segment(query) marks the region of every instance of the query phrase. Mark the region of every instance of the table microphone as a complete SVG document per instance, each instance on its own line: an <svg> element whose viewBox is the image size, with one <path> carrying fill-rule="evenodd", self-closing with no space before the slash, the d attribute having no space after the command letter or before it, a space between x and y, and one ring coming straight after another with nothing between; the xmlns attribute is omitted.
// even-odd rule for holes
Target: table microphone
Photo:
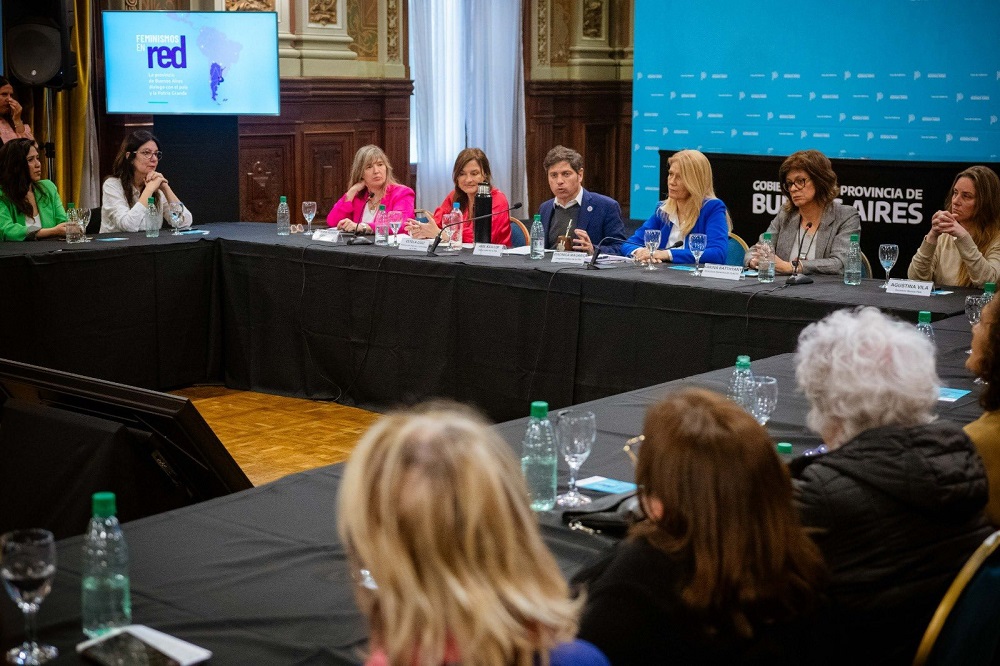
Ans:
<svg viewBox="0 0 1000 666"><path fill-rule="evenodd" d="M497 214L492 211L483 215L466 220L463 220L444 225L439 231L430 247L428 247L427 256L439 256L434 252L440 244L444 230L452 226L469 222L474 222L479 219L491 216ZM522 203L519 202L500 212L508 212L522 208Z"/></svg>
<svg viewBox="0 0 1000 666"><path fill-rule="evenodd" d="M802 256L807 255L815 239L815 234L810 240L810 244L804 253L801 250L803 240L813 225L809 221L800 235L799 244L800 254L800 258L793 260L793 273L786 281L786 285L794 285L809 284L815 282L812 278L806 275L798 273Z"/></svg>
<svg viewBox="0 0 1000 666"><path fill-rule="evenodd" d="M600 249L603 243L608 240L617 239L623 241L617 236L608 236L601 239L594 247L593 255L591 261L587 265L587 269L596 269L600 268L596 264L599 254Z"/></svg>

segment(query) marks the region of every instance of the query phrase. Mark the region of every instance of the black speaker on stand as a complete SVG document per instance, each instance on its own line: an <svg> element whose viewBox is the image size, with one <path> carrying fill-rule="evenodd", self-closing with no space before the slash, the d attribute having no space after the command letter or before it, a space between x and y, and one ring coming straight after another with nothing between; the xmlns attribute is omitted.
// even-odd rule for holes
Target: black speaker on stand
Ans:
<svg viewBox="0 0 1000 666"><path fill-rule="evenodd" d="M78 82L75 53L72 49L72 32L75 21L74 0L8 0L3 3L5 46L9 71L18 80L28 85L45 87L46 118L44 151L47 157L48 175L52 176L54 169L55 147L51 140L52 114L52 90L66 90L75 87Z"/></svg>

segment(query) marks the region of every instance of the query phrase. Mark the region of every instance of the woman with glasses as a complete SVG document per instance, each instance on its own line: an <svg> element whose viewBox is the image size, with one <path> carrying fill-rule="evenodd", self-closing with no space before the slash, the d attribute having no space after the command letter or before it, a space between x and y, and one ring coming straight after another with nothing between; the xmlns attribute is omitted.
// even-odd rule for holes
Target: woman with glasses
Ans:
<svg viewBox="0 0 1000 666"><path fill-rule="evenodd" d="M1000 180L995 172L984 166L972 166L956 176L944 209L935 212L931 220L931 227L910 263L907 273L910 279L932 281L941 285L982 287L985 282L1000 282Z"/></svg>
<svg viewBox="0 0 1000 666"><path fill-rule="evenodd" d="M394 177L391 163L383 150L376 145L365 145L356 152L352 166L348 190L331 209L327 217L327 225L344 231L361 234L372 234L375 216L381 205L385 205L387 212L401 211L405 220L414 217L414 190L397 182Z"/></svg>
<svg viewBox="0 0 1000 666"><path fill-rule="evenodd" d="M838 181L829 159L818 150L806 150L794 153L786 158L779 169L779 180L787 201L767 229L771 236L775 252L775 271L782 274L799 273L843 274L852 233L860 233L860 216L855 208L834 202L839 193ZM755 245L745 260L749 268L756 269L758 259Z"/></svg>
<svg viewBox="0 0 1000 666"><path fill-rule="evenodd" d="M521 469L509 446L477 415L457 405L431 404L383 416L361 439L347 463L338 497L338 528L356 584L354 595L370 626L370 654L366 665L446 664L532 666L536 664L605 666L608 662L593 645L574 640L579 603L570 600L568 587L541 536L537 519L531 510Z"/></svg>
<svg viewBox="0 0 1000 666"><path fill-rule="evenodd" d="M692 233L706 234L707 244L699 260L703 263L725 264L729 230L731 226L725 204L715 196L711 165L705 155L696 150L682 150L669 157L668 198L658 204L653 214L622 246L622 254L643 262L648 261L650 253L645 246L645 233L649 230L661 230L659 246L652 254L653 263L667 262L693 264L695 260L686 240ZM681 242L677 249L668 249Z"/></svg>
<svg viewBox="0 0 1000 666"><path fill-rule="evenodd" d="M590 571L579 636L602 650L613 664L776 664L835 662L828 637L835 633L835 624L822 595L826 572L819 550L803 529L794 508L790 477L766 431L741 407L722 396L703 389L687 389L671 395L647 411L634 474L645 519L631 526L628 537L607 562Z"/></svg>
<svg viewBox="0 0 1000 666"><path fill-rule="evenodd" d="M167 204L180 201L169 185L164 175L157 170L162 155L157 138L147 130L135 130L124 139L114 160L111 175L104 181L102 204L101 232L133 232L145 230L148 198L153 196L160 220L169 222ZM193 220L191 212L184 206L182 218L178 226L182 228L190 227Z"/></svg>
<svg viewBox="0 0 1000 666"><path fill-rule="evenodd" d="M67 217L56 186L52 181L41 179L41 163L34 139L11 139L0 148L0 240L7 241L35 240L50 237L64 237Z"/></svg>

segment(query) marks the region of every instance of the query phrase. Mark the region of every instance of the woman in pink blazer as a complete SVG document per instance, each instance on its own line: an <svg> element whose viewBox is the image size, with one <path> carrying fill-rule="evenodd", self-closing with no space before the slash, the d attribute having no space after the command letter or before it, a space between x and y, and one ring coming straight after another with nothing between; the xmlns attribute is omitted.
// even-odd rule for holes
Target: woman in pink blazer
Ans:
<svg viewBox="0 0 1000 666"><path fill-rule="evenodd" d="M354 157L348 190L333 207L327 217L327 224L343 231L364 234L373 234L373 221L380 204L384 204L387 211L402 211L404 220L414 218L414 190L396 182L393 176L391 164L383 150L374 145L366 145L359 149Z"/></svg>

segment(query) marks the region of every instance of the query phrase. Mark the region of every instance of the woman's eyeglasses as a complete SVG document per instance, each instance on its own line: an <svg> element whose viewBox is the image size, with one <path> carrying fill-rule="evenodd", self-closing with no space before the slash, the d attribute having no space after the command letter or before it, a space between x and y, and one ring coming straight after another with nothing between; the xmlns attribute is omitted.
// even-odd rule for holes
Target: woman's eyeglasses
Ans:
<svg viewBox="0 0 1000 666"><path fill-rule="evenodd" d="M783 184L785 190L790 192L793 188L796 189L800 189L804 188L807 183L811 181L809 178L802 177L792 180L786 180Z"/></svg>
<svg viewBox="0 0 1000 666"><path fill-rule="evenodd" d="M143 151L139 151L138 154L147 159L147 160L155 156L156 159L158 160L162 159L163 154L160 150L154 151L147 150Z"/></svg>

